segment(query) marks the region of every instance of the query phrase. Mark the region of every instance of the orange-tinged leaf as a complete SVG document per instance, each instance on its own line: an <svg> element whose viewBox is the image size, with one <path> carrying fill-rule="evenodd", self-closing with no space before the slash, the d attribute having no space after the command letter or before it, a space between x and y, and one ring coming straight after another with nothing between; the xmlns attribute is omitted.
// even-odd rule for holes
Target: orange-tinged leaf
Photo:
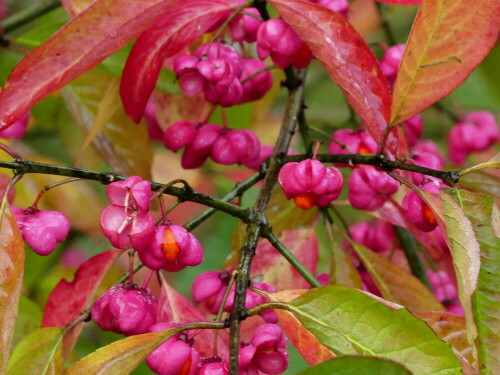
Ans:
<svg viewBox="0 0 500 375"><path fill-rule="evenodd" d="M332 80L341 87L348 101L364 122L368 130L376 141L380 141L388 123L390 108L390 93L387 81L380 70L378 62L370 48L356 30L339 14L316 4L301 0L269 0L269 3L276 7L281 16L294 30L308 46L316 58L322 63ZM395 150L395 140L392 136L388 145L390 150Z"/></svg>
<svg viewBox="0 0 500 375"><path fill-rule="evenodd" d="M157 317L157 322L180 323L186 323L206 320L204 314L189 301L169 285L162 274L161 279L162 285L159 300L159 305ZM195 332L196 338L194 346L203 357L212 357L214 349L213 345L215 337L214 330L203 329ZM220 356L224 357L228 352L227 344L221 339L221 335L219 332L217 349Z"/></svg>
<svg viewBox="0 0 500 375"><path fill-rule="evenodd" d="M61 2L64 7L70 16L74 17L75 16L79 14L89 6L93 1L94 0L61 0Z"/></svg>
<svg viewBox="0 0 500 375"><path fill-rule="evenodd" d="M305 328L293 314L285 310L275 309L279 322L286 335L299 353L310 366L324 361L335 356L335 354L325 346L319 342L317 338ZM308 290L288 290L281 292L270 294L272 301L284 302L288 302L296 298Z"/></svg>
<svg viewBox="0 0 500 375"><path fill-rule="evenodd" d="M11 345L18 308L18 302L22 284L24 267L25 255L24 244L15 219L5 201L5 206L2 205L2 212L0 212L0 315L0 373L4 373L6 369L11 349Z"/></svg>
<svg viewBox="0 0 500 375"><path fill-rule="evenodd" d="M331 244L332 249L331 264L330 284L347 286L358 289L362 289L362 282L359 274L356 268L352 262L349 255L339 244L335 239L332 239Z"/></svg>
<svg viewBox="0 0 500 375"><path fill-rule="evenodd" d="M359 256L365 267L372 277L375 284L380 291L384 299L403 305L411 311L427 311L436 310L441 311L446 310L427 287L422 284L418 279L387 259L379 255L363 246L350 240L351 245Z"/></svg>
<svg viewBox="0 0 500 375"><path fill-rule="evenodd" d="M41 46L30 53L17 65L9 77L6 84L0 94L0 129L7 127L15 121L32 106L47 95L59 89L73 80L80 75L96 66L108 56L122 47L154 23L156 19L179 1L177 0L96 0L92 5L69 22Z"/></svg>
<svg viewBox="0 0 500 375"><path fill-rule="evenodd" d="M425 321L443 341L447 342L469 361L473 361L471 348L467 340L466 322L464 317L445 312L440 312L430 311L428 312L415 313L414 315L418 318Z"/></svg>
<svg viewBox="0 0 500 375"><path fill-rule="evenodd" d="M180 331L178 329L172 328L167 330L137 335L130 336L122 340L116 341L111 344L101 348L87 356L78 362L67 371L65 375L128 375L134 369L157 347L163 342Z"/></svg>
<svg viewBox="0 0 500 375"><path fill-rule="evenodd" d="M391 125L395 125L418 113L455 90L484 58L496 42L500 26L500 3L496 0L424 0L420 6L409 37L405 53L402 60L393 90L391 117Z"/></svg>
<svg viewBox="0 0 500 375"><path fill-rule="evenodd" d="M152 162L152 150L148 135L147 128L144 122L138 125L134 124L125 114L122 107L115 108L114 113L106 122L102 131L93 139L93 146L103 160L113 168L116 173L127 175L138 175L146 179L150 179L150 170ZM99 111L99 105L114 78L93 72L89 72L76 80L62 91L63 98L76 121L86 132L91 130L96 121ZM115 97L113 103L119 103L118 89L111 94Z"/></svg>

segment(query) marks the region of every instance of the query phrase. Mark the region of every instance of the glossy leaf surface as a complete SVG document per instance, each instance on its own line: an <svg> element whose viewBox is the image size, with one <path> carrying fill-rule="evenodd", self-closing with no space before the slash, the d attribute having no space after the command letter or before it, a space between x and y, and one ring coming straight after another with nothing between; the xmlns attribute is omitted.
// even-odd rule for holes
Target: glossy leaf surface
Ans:
<svg viewBox="0 0 500 375"><path fill-rule="evenodd" d="M414 317L405 309L395 310L361 292L341 286L325 286L310 291L297 298L289 304L289 309L301 322L305 327L319 339L321 343L337 354L356 354L374 356L386 358L405 364L407 368L416 375L423 374L460 374L461 365L449 345L440 340L431 329L422 321Z"/></svg>
<svg viewBox="0 0 500 375"><path fill-rule="evenodd" d="M333 358L299 373L298 375L314 375L318 374L327 375L412 375L412 373L401 364L390 360L372 357L352 356L343 356L341 357Z"/></svg>
<svg viewBox="0 0 500 375"><path fill-rule="evenodd" d="M158 346L164 341L176 334L179 330L169 329L168 330L130 336L124 339L116 341L95 351L78 362L67 371L65 375L128 375L134 369Z"/></svg>
<svg viewBox="0 0 500 375"><path fill-rule="evenodd" d="M164 59L173 56L200 37L222 17L226 15L236 3L232 0L186 0L159 19L153 26L139 37L133 47L124 69L120 91L126 113L137 123L142 118L148 100L153 90L164 63Z"/></svg>
<svg viewBox="0 0 500 375"><path fill-rule="evenodd" d="M390 94L387 82L372 51L355 29L339 14L323 7L303 0L270 0L269 3L276 7L282 17L294 30L308 46L316 58L322 63L332 80L341 87L348 101L361 118L370 133L376 141L380 141L389 119L390 105ZM391 141L388 145L391 149L395 149L395 144Z"/></svg>
<svg viewBox="0 0 500 375"><path fill-rule="evenodd" d="M72 115L85 132L89 132L98 120L98 115L108 121L103 125L103 129L93 140L93 146L104 161L111 166L116 173L127 175L138 175L144 178L150 178L150 172L152 160L152 149L145 122L138 125L134 124L125 114L122 107L101 105L106 92L114 78L91 72L80 77L62 91L64 99ZM118 89L113 93L114 101L106 99L107 104L119 102ZM113 114L110 118L105 109L112 109Z"/></svg>
<svg viewBox="0 0 500 375"><path fill-rule="evenodd" d="M58 327L52 327L48 328L40 328L24 338L16 347L9 362L9 366L8 375L57 375L62 373L63 369L62 347L63 335L63 329Z"/></svg>
<svg viewBox="0 0 500 375"><path fill-rule="evenodd" d="M495 44L499 32L500 4L497 0L458 0L450 2L445 0L424 0L419 9L409 37L405 53L400 66L393 90L391 117L391 125L395 125L420 112L456 89L469 75L484 58Z"/></svg>
<svg viewBox="0 0 500 375"><path fill-rule="evenodd" d="M295 348L298 352L310 366L320 363L335 356L333 352L321 343L312 333L307 330L293 314L285 310L275 309L276 314L280 325ZM289 302L307 291L307 289L300 290L287 290L271 294L271 300L279 302Z"/></svg>
<svg viewBox="0 0 500 375"><path fill-rule="evenodd" d="M124 0L120 1L112 0L98 0L68 23L41 46L30 53L16 66L0 93L0 129L11 124L42 98L66 85L80 75L96 66L108 56L122 47L154 23L159 16L179 0Z"/></svg>
<svg viewBox="0 0 500 375"><path fill-rule="evenodd" d="M485 374L495 374L500 372L500 214L492 197L460 190L456 197L461 204L467 217L470 221L480 248L481 266L478 277L477 287L472 296L473 317L477 327L478 333L477 345L479 358L479 364Z"/></svg>
<svg viewBox="0 0 500 375"><path fill-rule="evenodd" d="M372 277L375 284L380 291L383 298L404 306L412 311L431 311L435 310L442 311L445 309L428 288L424 285L418 279L387 259L359 244L351 242L351 245L359 256L363 264Z"/></svg>
<svg viewBox="0 0 500 375"><path fill-rule="evenodd" d="M7 205L0 214L0 302L0 373L5 372L11 349L11 345L18 309L18 304L23 278L25 255L24 244L15 219Z"/></svg>

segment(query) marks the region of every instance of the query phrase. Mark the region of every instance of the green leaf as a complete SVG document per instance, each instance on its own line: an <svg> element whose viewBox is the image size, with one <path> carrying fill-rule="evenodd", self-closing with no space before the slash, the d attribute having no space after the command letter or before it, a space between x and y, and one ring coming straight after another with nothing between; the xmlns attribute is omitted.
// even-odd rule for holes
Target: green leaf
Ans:
<svg viewBox="0 0 500 375"><path fill-rule="evenodd" d="M42 319L42 312L39 306L35 303L23 295L21 295L19 302L19 312L17 317L16 322L13 340L13 346L15 346L26 336L40 327Z"/></svg>
<svg viewBox="0 0 500 375"><path fill-rule="evenodd" d="M472 296L472 313L478 332L477 345L481 374L500 374L500 252L499 229L500 219L499 212L492 197L460 190L453 192L455 197L458 198L465 213L471 224L480 249L481 266L478 277L477 286Z"/></svg>
<svg viewBox="0 0 500 375"><path fill-rule="evenodd" d="M12 340L18 309L18 303L22 284L24 268L25 256L24 244L15 219L4 200L0 209L0 317L0 373L5 373L11 349Z"/></svg>
<svg viewBox="0 0 500 375"><path fill-rule="evenodd" d="M38 375L61 374L63 370L62 350L63 328L59 327L50 327L48 328L41 328L24 338L16 347L9 362L9 366L8 375Z"/></svg>
<svg viewBox="0 0 500 375"><path fill-rule="evenodd" d="M350 240L351 245L359 256L363 264L372 277L375 284L380 291L383 298L402 305L412 311L434 311L432 310L445 311L443 305L439 302L431 291L415 277L393 263L388 259L381 256L361 245Z"/></svg>
<svg viewBox="0 0 500 375"><path fill-rule="evenodd" d="M347 286L358 289L362 289L362 282L359 274L356 268L353 264L348 254L339 244L334 238L332 238L331 245L331 250L332 254L331 261L331 267L330 284Z"/></svg>
<svg viewBox="0 0 500 375"><path fill-rule="evenodd" d="M128 337L101 348L87 356L78 362L67 371L66 375L100 375L104 374L109 375L128 375L134 369L160 344L174 335L180 332L179 328L172 328L167 330L137 335Z"/></svg>
<svg viewBox="0 0 500 375"><path fill-rule="evenodd" d="M152 149L150 144L146 125L144 120L137 125L124 114L123 107L113 107L113 115L104 125L103 130L93 140L93 145L103 160L113 168L115 172L126 175L138 175L149 180L152 160ZM91 72L80 77L62 91L64 99L71 113L77 122L86 132L90 132L92 127L96 121L96 115L105 111L100 105L113 77ZM115 98L114 102L121 103L117 89L114 93ZM113 103L108 94L106 99L107 103Z"/></svg>
<svg viewBox="0 0 500 375"><path fill-rule="evenodd" d="M498 174L490 173L490 171L484 170L480 170L473 172L469 173L460 177L460 184L462 187L475 192L482 193L494 196L500 198L500 178Z"/></svg>
<svg viewBox="0 0 500 375"><path fill-rule="evenodd" d="M367 355L387 358L405 364L415 375L424 374L461 374L461 366L449 345L440 340L428 325L413 316L405 309L395 310L361 292L341 286L333 286L329 285L309 291L291 302L288 306L288 310L294 314L308 330L318 338L321 343L337 354Z"/></svg>
<svg viewBox="0 0 500 375"><path fill-rule="evenodd" d="M459 175L462 176L472 172L486 168L500 168L500 153L499 153L489 160L485 162L481 163L478 164L465 169L459 172Z"/></svg>
<svg viewBox="0 0 500 375"><path fill-rule="evenodd" d="M333 358L315 366L309 368L299 373L298 375L314 375L318 374L325 375L411 375L412 373L402 365L393 361L385 359L371 357L353 356L343 356L341 357Z"/></svg>
<svg viewBox="0 0 500 375"><path fill-rule="evenodd" d="M458 290L460 301L464 310L467 326L467 334L469 343L472 347L474 359L477 360L477 352L476 341L478 338L478 331L472 314L472 295L476 290L481 262L480 246L478 242L472 225L459 203L456 202L452 196L453 192L449 189L441 189L441 198L449 242L452 255L455 272L457 278ZM464 192L460 190L460 195Z"/></svg>

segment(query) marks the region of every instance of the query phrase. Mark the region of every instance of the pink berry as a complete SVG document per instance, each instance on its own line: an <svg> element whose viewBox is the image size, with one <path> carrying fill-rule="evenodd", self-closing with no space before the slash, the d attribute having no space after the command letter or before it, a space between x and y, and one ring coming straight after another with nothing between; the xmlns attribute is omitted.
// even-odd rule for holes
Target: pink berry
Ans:
<svg viewBox="0 0 500 375"><path fill-rule="evenodd" d="M70 230L70 222L64 215L56 211L42 211L32 207L25 210L13 207L12 209L21 232L23 238L26 242L37 254L45 256L54 251L58 243L63 242Z"/></svg>
<svg viewBox="0 0 500 375"><path fill-rule="evenodd" d="M250 42L255 42L257 37L257 32L259 27L262 23L261 17L259 11L255 8L247 8L243 11L247 14L242 14L235 17L230 21L229 25L229 29L231 37L234 41L239 42L243 41ZM251 14L254 16L246 15Z"/></svg>
<svg viewBox="0 0 500 375"><path fill-rule="evenodd" d="M171 272L175 272L183 269L188 266L195 266L200 264L204 257L203 251L201 246L197 240L192 234L182 227L177 225L172 225L168 226L160 226L156 227L154 235L148 247L138 249L138 255L142 262L150 269L157 270L161 268Z"/></svg>
<svg viewBox="0 0 500 375"><path fill-rule="evenodd" d="M150 293L149 289L139 287L135 284L119 284L111 288L97 299L92 308L92 318L102 330L128 335L134 335L144 333L156 322L157 304L156 298Z"/></svg>
<svg viewBox="0 0 500 375"><path fill-rule="evenodd" d="M131 176L125 180L112 183L106 188L106 195L110 202L114 205L122 207L143 213L148 211L149 209L151 194L151 187L149 181L144 180L138 176Z"/></svg>
<svg viewBox="0 0 500 375"><path fill-rule="evenodd" d="M287 199L293 198L297 206L304 209L312 208L315 205L322 207L329 205L335 199L339 196L343 185L343 177L339 170L333 167L326 167L316 160L305 160L299 163L293 162L285 164L280 171L278 179Z"/></svg>
<svg viewBox="0 0 500 375"><path fill-rule="evenodd" d="M440 161L442 165L445 161L445 159L439 148L435 142L428 140L424 140L416 143L416 145L411 149L412 153L429 153L435 155Z"/></svg>
<svg viewBox="0 0 500 375"><path fill-rule="evenodd" d="M217 295L227 284L229 277L228 271L211 271L198 275L193 282L192 287L192 295L195 302L199 304Z"/></svg>
<svg viewBox="0 0 500 375"><path fill-rule="evenodd" d="M248 130L232 130L224 134L220 135L214 143L211 152L211 156L213 160L219 163L227 165L239 163L239 164L243 164L246 162L254 162L259 159L260 151L260 142L254 133Z"/></svg>
<svg viewBox="0 0 500 375"><path fill-rule="evenodd" d="M436 228L437 224L437 219L432 210L414 191L409 191L403 199L402 206L410 223L411 222L419 229L425 232L429 232ZM436 194L439 194L439 190L440 186L446 186L441 183L434 180L432 180L425 183L421 187L422 190Z"/></svg>
<svg viewBox="0 0 500 375"><path fill-rule="evenodd" d="M411 117L403 122L403 126L406 136L409 148L413 147L417 143L423 132L423 121L421 115L416 115Z"/></svg>
<svg viewBox="0 0 500 375"><path fill-rule="evenodd" d="M242 103L253 101L260 99L270 90L273 84L272 74L268 71L261 71L267 67L265 63L259 60L251 58L246 58L243 63L243 71L240 78L242 82L251 76L255 74L255 76L243 84L243 94L240 101ZM261 72L257 74L260 70Z"/></svg>
<svg viewBox="0 0 500 375"><path fill-rule="evenodd" d="M20 118L7 128L0 132L0 137L3 138L19 140L25 136L30 117L30 111L24 113Z"/></svg>
<svg viewBox="0 0 500 375"><path fill-rule="evenodd" d="M367 131L355 131L348 129L342 129L333 133L332 137L336 142L330 142L328 153L332 154L369 154L376 153L378 145ZM349 166L349 164L341 163L335 163L339 166Z"/></svg>
<svg viewBox="0 0 500 375"><path fill-rule="evenodd" d="M242 70L242 65L243 59L240 53L234 48L228 45L220 43L207 43L199 46L194 55L201 60L211 60L220 58L224 60L231 65L232 69L232 73L236 77L240 77Z"/></svg>
<svg viewBox="0 0 500 375"><path fill-rule="evenodd" d="M441 270L435 272L428 269L427 275L432 286L436 297L440 302L447 303L457 299L458 295L457 289L450 279L447 273Z"/></svg>
<svg viewBox="0 0 500 375"><path fill-rule="evenodd" d="M383 171L371 166L363 166L354 169L349 178L349 186L348 199L353 207L362 210L372 211L381 208L390 195L394 194L398 189L399 183Z"/></svg>
<svg viewBox="0 0 500 375"><path fill-rule="evenodd" d="M349 228L349 231L354 241L376 252L381 252L393 249L396 239L396 234L391 224L382 220L378 220L373 223L363 222L354 225Z"/></svg>
<svg viewBox="0 0 500 375"><path fill-rule="evenodd" d="M442 170L443 166L441 161L437 155L430 153L418 153L412 152L412 159L415 164L416 165L429 168L436 170ZM420 173L413 172L411 175L413 183L419 186L427 176Z"/></svg>
<svg viewBox="0 0 500 375"><path fill-rule="evenodd" d="M328 285L330 282L330 275L326 273L321 273L316 276L317 280L323 285Z"/></svg>
<svg viewBox="0 0 500 375"><path fill-rule="evenodd" d="M122 207L114 205L110 205L106 207L101 215L100 222L102 232L109 240L114 247L121 249L127 249L132 247L138 249L148 245L151 239L151 236L154 230L154 218L148 213L141 214L137 212L129 212Z"/></svg>
<svg viewBox="0 0 500 375"><path fill-rule="evenodd" d="M153 351L146 359L146 363L151 370L157 374L162 375L195 375L200 365L200 355L193 347L193 340L187 333L182 333L169 339ZM153 332L162 331L176 325L174 324L162 323L158 323L150 327L149 331Z"/></svg>
<svg viewBox="0 0 500 375"><path fill-rule="evenodd" d="M226 362L222 360L220 361L212 362L208 362L202 365L199 369L196 375L228 375L229 373L228 367Z"/></svg>
<svg viewBox="0 0 500 375"><path fill-rule="evenodd" d="M178 121L168 127L164 134L163 138L163 142L166 148L175 152L182 148L187 146L191 144L194 140L196 136L197 132L197 128L194 124L187 121Z"/></svg>
<svg viewBox="0 0 500 375"><path fill-rule="evenodd" d="M406 46L405 44L400 44L388 48L384 56L380 62L380 67L383 74L384 74L391 85L394 83L399 66L401 61L403 57Z"/></svg>
<svg viewBox="0 0 500 375"><path fill-rule="evenodd" d="M348 20L349 2L346 0L309 0L309 1L317 4L338 13L343 17Z"/></svg>
<svg viewBox="0 0 500 375"><path fill-rule="evenodd" d="M287 369L289 360L288 354L286 350L286 338L279 327L274 324L265 324L258 327L253 333L251 343L256 347L256 351L253 357L252 361L257 369L267 374L279 374L283 372Z"/></svg>

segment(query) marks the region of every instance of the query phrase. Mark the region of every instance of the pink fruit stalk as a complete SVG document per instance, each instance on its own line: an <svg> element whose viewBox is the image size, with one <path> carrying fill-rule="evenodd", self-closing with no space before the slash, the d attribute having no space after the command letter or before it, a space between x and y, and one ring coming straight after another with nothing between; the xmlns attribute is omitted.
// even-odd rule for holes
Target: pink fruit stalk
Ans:
<svg viewBox="0 0 500 375"><path fill-rule="evenodd" d="M413 191L409 191L403 199L402 206L408 220L414 224L419 229L425 232L429 232L435 229L437 225L437 219L432 209ZM419 189L436 194L439 194L439 188L445 185L435 180L431 180L424 183Z"/></svg>
<svg viewBox="0 0 500 375"><path fill-rule="evenodd" d="M31 207L25 210L14 207L11 207L21 232L23 238L26 242L37 254L45 256L54 251L58 243L63 242L70 230L70 222L64 215L56 211L41 211L35 207Z"/></svg>
<svg viewBox="0 0 500 375"><path fill-rule="evenodd" d="M30 117L30 112L28 111L20 117L20 118L7 128L0 132L0 137L2 138L20 140L25 136ZM0 19L1 17L1 7L3 3L0 3Z"/></svg>
<svg viewBox="0 0 500 375"><path fill-rule="evenodd" d="M155 228L155 233L148 247L138 249L138 254L141 261L149 268L155 270L164 269L171 272L179 271L188 266L197 266L203 261L204 257L202 248L198 241L192 234L182 227L177 225L172 225L168 226L159 226Z"/></svg>
<svg viewBox="0 0 500 375"><path fill-rule="evenodd" d="M280 184L287 199L293 198L297 206L303 209L309 209L314 206L323 207L328 206L335 199L339 196L343 185L343 177L340 171L333 167L326 167L317 160L304 160L299 163L295 162L291 162L284 165L281 169L278 178Z"/></svg>
<svg viewBox="0 0 500 375"><path fill-rule="evenodd" d="M381 208L390 196L398 190L399 183L383 171L371 166L363 166L354 169L349 178L348 187L349 185L348 199L353 207L361 210L372 211Z"/></svg>
<svg viewBox="0 0 500 375"><path fill-rule="evenodd" d="M186 333L181 333L169 339L153 351L146 359L146 363L151 370L157 374L162 375L196 375L200 364L200 355L193 347L193 339ZM149 332L158 332L176 326L176 324L162 323L158 323L150 327Z"/></svg>
<svg viewBox="0 0 500 375"><path fill-rule="evenodd" d="M277 67L284 69L290 66L298 68L303 68L307 66L312 59L312 55L310 51L297 34L293 30L290 26L280 19L273 18L262 23L258 29L257 38L257 55L262 60L270 56Z"/></svg>
<svg viewBox="0 0 500 375"><path fill-rule="evenodd" d="M134 335L148 332L149 328L156 323L157 301L147 288L143 288L131 283L119 284L111 288L98 298L94 304L91 313L93 319L100 328L104 330L127 335Z"/></svg>

